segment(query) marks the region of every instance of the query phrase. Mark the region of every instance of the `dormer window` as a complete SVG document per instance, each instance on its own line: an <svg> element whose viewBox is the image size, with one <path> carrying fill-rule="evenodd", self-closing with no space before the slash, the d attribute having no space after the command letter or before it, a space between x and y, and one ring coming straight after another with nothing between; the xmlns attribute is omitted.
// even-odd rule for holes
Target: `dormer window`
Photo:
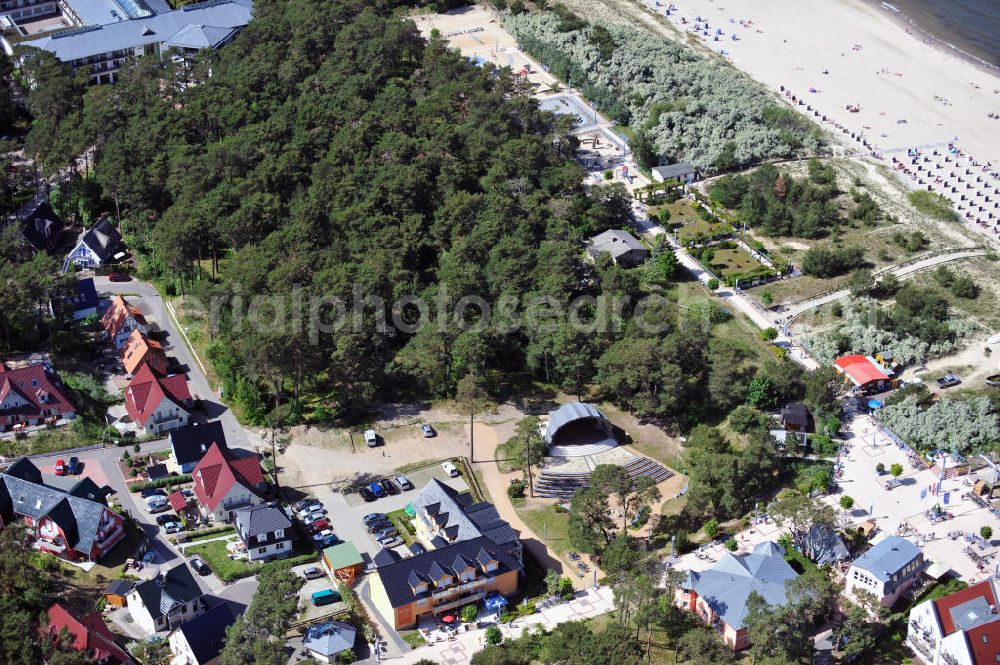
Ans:
<svg viewBox="0 0 1000 665"><path fill-rule="evenodd" d="M418 595L423 594L427 592L427 583L421 581L412 586L413 593Z"/></svg>
<svg viewBox="0 0 1000 665"><path fill-rule="evenodd" d="M437 579L436 585L440 588L444 588L450 586L452 583L453 578L449 575L443 575Z"/></svg>
<svg viewBox="0 0 1000 665"><path fill-rule="evenodd" d="M489 560L491 561L486 562L485 568L486 572L492 572L498 569L498 562L494 560Z"/></svg>

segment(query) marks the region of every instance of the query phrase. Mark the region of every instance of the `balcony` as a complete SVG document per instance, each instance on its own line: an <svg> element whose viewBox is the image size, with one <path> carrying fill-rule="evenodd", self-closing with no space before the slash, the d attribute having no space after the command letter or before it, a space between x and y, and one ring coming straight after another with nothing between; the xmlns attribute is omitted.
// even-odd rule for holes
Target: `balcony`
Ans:
<svg viewBox="0 0 1000 665"><path fill-rule="evenodd" d="M948 652L942 652L941 655L942 660L949 665L962 665L958 659Z"/></svg>
<svg viewBox="0 0 1000 665"><path fill-rule="evenodd" d="M926 658L929 662L933 662L933 650L929 646L919 639L914 639L914 635L911 634L907 640L908 643L911 648Z"/></svg>
<svg viewBox="0 0 1000 665"><path fill-rule="evenodd" d="M470 594L461 597L444 603L436 603L433 607L433 611L435 614L474 602L478 601L485 597L487 591L483 590Z"/></svg>
<svg viewBox="0 0 1000 665"><path fill-rule="evenodd" d="M456 595L474 590L481 589L490 583L493 578L483 578L463 583L443 590L432 593L432 599L436 602L443 601Z"/></svg>

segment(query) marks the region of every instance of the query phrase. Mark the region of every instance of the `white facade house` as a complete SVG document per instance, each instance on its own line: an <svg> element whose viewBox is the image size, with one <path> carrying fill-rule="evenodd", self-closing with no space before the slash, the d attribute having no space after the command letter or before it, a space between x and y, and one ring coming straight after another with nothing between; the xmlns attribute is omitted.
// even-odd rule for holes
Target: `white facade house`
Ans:
<svg viewBox="0 0 1000 665"><path fill-rule="evenodd" d="M183 624L171 632L168 638L168 642L172 654L171 665L212 665L218 662L218 657L225 645L227 628L235 623L236 617L228 603L222 602L200 616Z"/></svg>
<svg viewBox="0 0 1000 665"><path fill-rule="evenodd" d="M203 595L186 563L182 563L165 572L161 571L154 577L138 584L126 596L127 606L134 623L145 633L149 635L159 632L171 630L190 620L203 614L207 608Z"/></svg>
<svg viewBox="0 0 1000 665"><path fill-rule="evenodd" d="M998 611L998 594L993 582L988 579L979 583L944 597L920 603L910 611L907 632L906 644L925 665L996 665L1000 660L1000 615Z"/></svg>
<svg viewBox="0 0 1000 665"><path fill-rule="evenodd" d="M905 589L912 585L919 577L924 567L923 554L917 546L901 537L889 536L878 542L853 562L847 574L845 594L854 601L858 599L857 590L863 590L873 594L885 608L893 605Z"/></svg>
<svg viewBox="0 0 1000 665"><path fill-rule="evenodd" d="M86 269L98 267L111 261L118 255L123 236L106 217L101 219L92 227L81 235L76 245L67 258L63 267L64 271L68 269L70 264L74 264L77 268Z"/></svg>
<svg viewBox="0 0 1000 665"><path fill-rule="evenodd" d="M234 524L239 537L247 549L248 556L251 561L265 561L288 557L292 552L292 523L282 509L276 506L265 504L243 507L235 512Z"/></svg>

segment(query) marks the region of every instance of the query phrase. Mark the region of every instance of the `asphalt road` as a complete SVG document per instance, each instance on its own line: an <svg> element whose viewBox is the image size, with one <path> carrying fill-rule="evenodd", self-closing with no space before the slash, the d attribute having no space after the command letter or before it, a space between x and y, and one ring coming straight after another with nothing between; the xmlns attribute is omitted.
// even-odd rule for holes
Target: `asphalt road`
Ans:
<svg viewBox="0 0 1000 665"><path fill-rule="evenodd" d="M111 283L107 277L94 277L95 285L100 297L107 298L114 294L120 294L143 311L149 321L165 334L163 342L167 355L173 357L178 363L186 368L191 391L202 401L203 408L208 419L217 419L223 423L228 445L234 447L253 449L250 437L231 412L221 401L185 342L159 293L152 285L138 281Z"/></svg>

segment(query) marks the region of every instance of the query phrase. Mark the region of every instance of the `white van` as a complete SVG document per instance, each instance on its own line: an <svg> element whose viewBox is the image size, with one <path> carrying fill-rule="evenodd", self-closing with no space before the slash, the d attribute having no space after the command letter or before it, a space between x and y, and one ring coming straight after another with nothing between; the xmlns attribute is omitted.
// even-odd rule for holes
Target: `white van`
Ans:
<svg viewBox="0 0 1000 665"><path fill-rule="evenodd" d="M444 471L446 472L449 477L457 477L460 475L458 469L453 463L449 462L444 462L441 466Z"/></svg>
<svg viewBox="0 0 1000 665"><path fill-rule="evenodd" d="M364 432L364 438L365 442L368 447L376 447L378 444L378 438L376 433L374 429L369 429Z"/></svg>

